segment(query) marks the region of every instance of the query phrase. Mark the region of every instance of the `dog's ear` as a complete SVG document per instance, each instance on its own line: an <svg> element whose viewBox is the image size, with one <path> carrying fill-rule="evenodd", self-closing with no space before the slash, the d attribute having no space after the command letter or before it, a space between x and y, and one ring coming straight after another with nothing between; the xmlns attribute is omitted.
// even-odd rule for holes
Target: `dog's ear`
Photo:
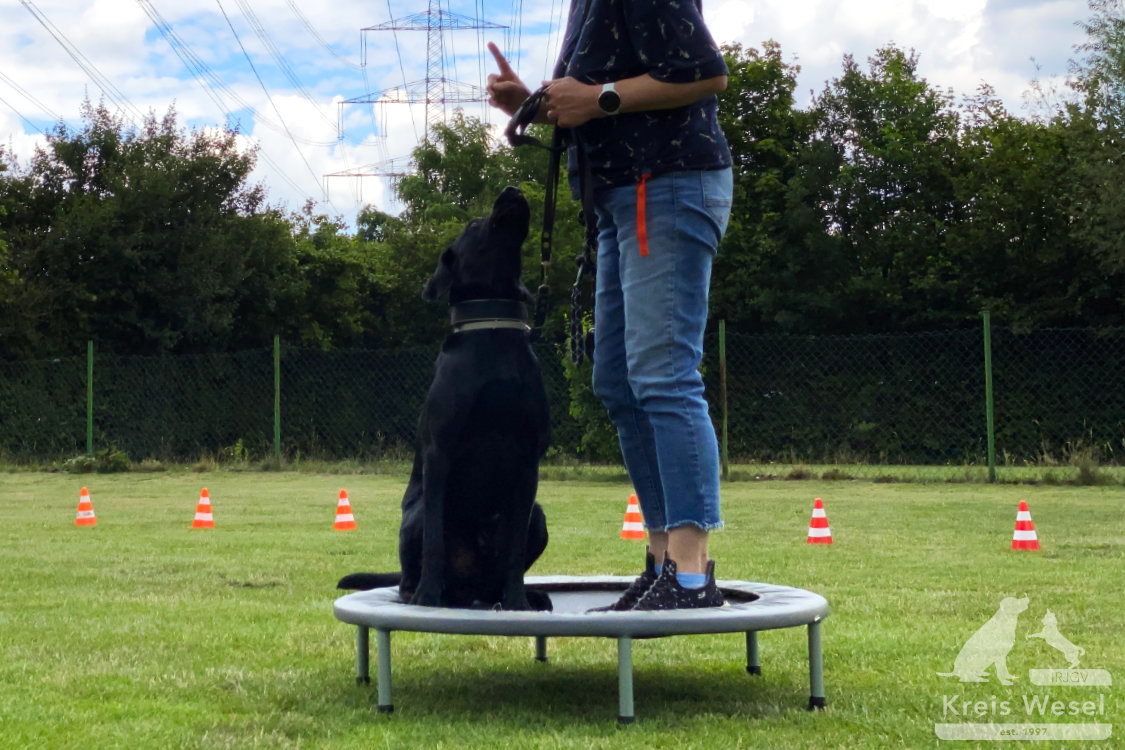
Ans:
<svg viewBox="0 0 1125 750"><path fill-rule="evenodd" d="M451 247L444 250L439 259L438 266L425 285L422 294L423 300L432 301L440 298L448 293L456 277L457 256Z"/></svg>

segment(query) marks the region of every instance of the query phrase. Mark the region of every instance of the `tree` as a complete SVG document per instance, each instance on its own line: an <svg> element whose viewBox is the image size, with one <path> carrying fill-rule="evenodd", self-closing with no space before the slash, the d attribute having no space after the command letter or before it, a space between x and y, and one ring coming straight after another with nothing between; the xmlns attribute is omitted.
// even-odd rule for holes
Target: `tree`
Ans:
<svg viewBox="0 0 1125 750"><path fill-rule="evenodd" d="M817 138L832 146L842 162L826 207L829 232L839 236L847 266L839 268L845 280L838 323L852 332L928 328L960 324L977 312L969 309L965 300L950 297L950 281L957 272L942 254L946 228L956 219L958 207L954 187L958 167L958 118L948 94L935 91L917 73L918 57L892 47L881 49L869 61L869 70L865 74L851 56L845 56L842 76L831 82L813 104L818 118Z"/></svg>
<svg viewBox="0 0 1125 750"><path fill-rule="evenodd" d="M1074 76L1074 86L1083 97L1086 105L1103 125L1112 126L1119 130L1125 125L1125 2L1121 0L1088 0L1092 15L1088 20L1078 24L1086 32L1086 41L1076 46L1076 51L1085 56L1080 61L1072 61L1072 72Z"/></svg>
<svg viewBox="0 0 1125 750"><path fill-rule="evenodd" d="M450 122L435 125L432 140L426 140L415 149L413 157L417 172L400 180L396 191L405 205L403 218L409 222L453 223L461 225L471 217L487 213L495 196L507 183L512 164L510 156L495 147L486 125L474 118L466 118L458 112Z"/></svg>
<svg viewBox="0 0 1125 750"><path fill-rule="evenodd" d="M1072 64L1075 88L1082 97L1080 103L1070 106L1063 114L1072 132L1083 134L1084 188L1076 233L1091 250L1106 278L1101 307L1116 310L1117 325L1122 323L1121 310L1125 301L1120 281L1125 272L1125 195L1120 188L1125 171L1125 3L1120 0L1090 0L1091 19L1081 24L1088 38L1076 48L1085 58Z"/></svg>
<svg viewBox="0 0 1125 750"><path fill-rule="evenodd" d="M1076 230L1087 192L1085 181L1091 144L1088 123L1059 115L1048 122L1018 119L1009 114L986 86L963 107L966 125L961 140L962 168L955 179L960 214L945 236L945 258L953 272L947 282L951 295L966 301L970 309L988 310L1016 328L1088 325L1107 322L1102 312L1105 278L1087 244L1081 241Z"/></svg>
<svg viewBox="0 0 1125 750"><path fill-rule="evenodd" d="M23 185L19 209L6 217L10 262L23 281L17 295L4 304L0 316L22 332L13 355L42 356L83 349L86 339L93 339L103 351L146 354L224 350L236 341L245 344L249 337L239 329L236 313L245 306L239 296L248 284L267 296L255 304L271 305L272 283L254 275L285 273L292 243L262 246L235 229L263 208L264 194L260 187L246 185L256 154L240 149L236 133L205 130L186 132L178 127L173 109L160 120L150 114L139 128L128 128L104 107L84 104L82 130L74 133L60 124L34 156Z"/></svg>
<svg viewBox="0 0 1125 750"><path fill-rule="evenodd" d="M16 282L16 275L14 270L11 266L8 257L8 246L5 239L4 218L8 212L5 204L9 198L9 191L7 187L9 179L4 173L8 171L7 157L4 147L0 145L0 297L6 297L6 289L13 286Z"/></svg>
<svg viewBox="0 0 1125 750"><path fill-rule="evenodd" d="M793 96L800 67L784 62L780 46L766 41L761 51L736 45L723 47L730 74L726 90L720 95L719 117L734 160L734 198L729 226L715 262L711 295L711 317L726 319L744 331L808 331L824 324L825 311L832 307L840 277L835 239L827 231L821 208L829 185L840 167L835 153L812 141L815 114L796 110Z"/></svg>

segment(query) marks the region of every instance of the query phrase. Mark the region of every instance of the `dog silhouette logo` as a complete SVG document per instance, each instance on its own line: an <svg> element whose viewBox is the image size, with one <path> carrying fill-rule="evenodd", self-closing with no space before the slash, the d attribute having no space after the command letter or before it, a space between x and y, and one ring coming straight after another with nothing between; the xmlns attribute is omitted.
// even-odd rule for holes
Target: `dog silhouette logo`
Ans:
<svg viewBox="0 0 1125 750"><path fill-rule="evenodd" d="M997 612L967 640L955 659L953 672L937 674L944 677L958 677L961 682L988 682L986 671L990 666L1002 685L1012 685L1013 676L1008 670L1006 660L1016 641L1015 636L1019 615L1028 608L1029 598L1025 596L1021 598L1009 597L1003 599Z"/></svg>
<svg viewBox="0 0 1125 750"><path fill-rule="evenodd" d="M1085 654L1085 649L1071 642L1059 632L1057 617L1048 609L1042 620L1043 627L1040 633L1028 634L1025 639L1042 638L1046 643L1062 653L1067 662L1070 669L1078 668L1080 657Z"/></svg>

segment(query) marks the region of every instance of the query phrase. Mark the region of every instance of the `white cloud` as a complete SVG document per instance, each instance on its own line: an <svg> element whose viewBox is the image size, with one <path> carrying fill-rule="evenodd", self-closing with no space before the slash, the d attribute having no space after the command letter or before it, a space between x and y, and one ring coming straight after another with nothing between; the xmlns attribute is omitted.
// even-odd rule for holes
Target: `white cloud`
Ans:
<svg viewBox="0 0 1125 750"><path fill-rule="evenodd" d="M1036 69L1028 60L1034 55L1045 75L1063 74L1081 33L1074 24L1089 14L1084 0L836 0L729 0L704 7L714 34L722 41L737 41L746 46L758 46L767 39L778 41L787 60L796 60L802 68L797 95L800 104L807 104L810 91L820 92L827 81L839 76L843 54L852 54L861 64L881 47L891 44L920 54L920 72L936 89L952 88L959 96L973 93L982 81L992 84L1011 109L1017 109ZM728 20L739 17L739 6L748 20L744 27Z"/></svg>

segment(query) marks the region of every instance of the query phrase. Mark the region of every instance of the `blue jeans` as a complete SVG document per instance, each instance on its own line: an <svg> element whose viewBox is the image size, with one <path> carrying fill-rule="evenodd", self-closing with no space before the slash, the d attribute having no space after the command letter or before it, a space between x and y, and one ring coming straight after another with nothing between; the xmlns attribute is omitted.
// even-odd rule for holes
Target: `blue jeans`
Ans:
<svg viewBox="0 0 1125 750"><path fill-rule="evenodd" d="M712 262L730 216L733 174L727 170L668 173L635 185L608 189L597 194L598 247L593 386L617 429L624 460L649 531L663 531L691 524L705 531L720 527L718 446L700 371ZM639 195L643 188L643 216L638 216Z"/></svg>

